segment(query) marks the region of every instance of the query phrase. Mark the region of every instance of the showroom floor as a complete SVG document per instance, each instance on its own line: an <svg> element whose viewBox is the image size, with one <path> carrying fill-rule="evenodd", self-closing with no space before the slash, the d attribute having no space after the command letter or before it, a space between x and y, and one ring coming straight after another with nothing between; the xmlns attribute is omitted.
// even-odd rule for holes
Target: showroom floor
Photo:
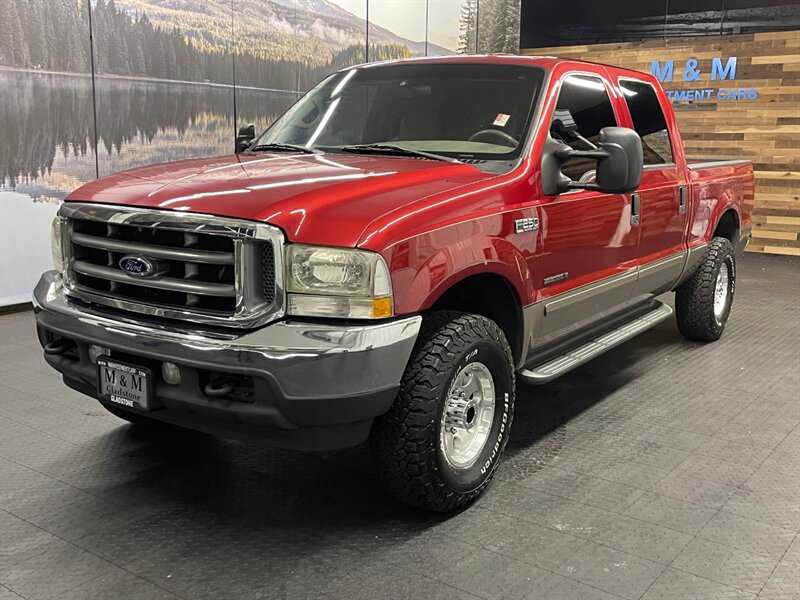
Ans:
<svg viewBox="0 0 800 600"><path fill-rule="evenodd" d="M188 433L140 431L107 414L95 402L66 389L39 356L31 312L0 316L0 598L115 599L186 598L240 599L363 598L631 599L800 598L800 311L800 260L748 255L740 263L737 298L727 333L719 344L705 345L683 341L671 320L553 384L541 388L521 387L511 443L494 483L476 506L450 519L409 509L388 498L376 484L365 448L323 455L305 455Z"/></svg>

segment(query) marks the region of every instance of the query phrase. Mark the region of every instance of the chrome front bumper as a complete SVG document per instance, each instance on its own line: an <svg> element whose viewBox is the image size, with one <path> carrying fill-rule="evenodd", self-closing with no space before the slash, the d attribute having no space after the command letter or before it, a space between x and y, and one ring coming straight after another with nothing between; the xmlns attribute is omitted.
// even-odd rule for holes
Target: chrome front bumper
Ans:
<svg viewBox="0 0 800 600"><path fill-rule="evenodd" d="M280 446L307 449L329 449L359 444L366 438L373 418L386 412L394 400L420 328L420 315L376 324L341 324L282 321L251 331L191 330L189 324L175 325L137 319L135 314L125 318L104 308L76 303L65 295L60 276L54 270L44 274L33 292L37 326L41 343L63 338L75 344L79 358L45 353L46 361L62 373L69 386L96 397L97 369L88 356L88 345L95 344L111 350L111 355L135 362L138 358L153 367L165 360L179 365L183 382L178 386L166 384L154 367L156 408L143 414L149 417L200 430L240 437L260 437ZM200 384L207 373L253 377L255 396L250 404L205 396Z"/></svg>

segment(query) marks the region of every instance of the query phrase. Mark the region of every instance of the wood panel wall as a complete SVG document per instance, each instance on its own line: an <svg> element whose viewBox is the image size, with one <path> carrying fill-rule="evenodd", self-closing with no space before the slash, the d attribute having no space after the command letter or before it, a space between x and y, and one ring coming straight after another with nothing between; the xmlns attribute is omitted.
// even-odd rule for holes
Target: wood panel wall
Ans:
<svg viewBox="0 0 800 600"><path fill-rule="evenodd" d="M745 158L753 161L756 179L753 240L748 251L800 256L800 30L734 36L700 37L626 43L523 49L521 53L529 55L550 55L588 60L649 72L653 61L674 60L674 80L663 84L665 89L756 88L759 96L755 100L719 101L715 98L692 103L674 103L688 156L702 158ZM721 57L723 66L731 55L738 57L736 81L710 81L711 58ZM681 76L687 60L695 57L702 70L700 82L684 82Z"/></svg>

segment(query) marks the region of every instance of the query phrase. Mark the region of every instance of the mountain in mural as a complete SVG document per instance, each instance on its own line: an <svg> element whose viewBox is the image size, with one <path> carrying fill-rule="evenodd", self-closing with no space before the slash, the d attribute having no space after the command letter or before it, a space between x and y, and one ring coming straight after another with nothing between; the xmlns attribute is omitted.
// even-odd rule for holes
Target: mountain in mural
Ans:
<svg viewBox="0 0 800 600"><path fill-rule="evenodd" d="M302 8L280 4L289 0L235 0L236 13L232 16L230 0L92 0L94 47L94 69L97 74L165 80L231 84L235 69L237 85L282 90L305 91L331 71L366 61L364 20L327 2L313 0L316 8L338 15L321 17ZM89 70L88 0L0 0L0 22L15 24L13 29L0 27L0 65L35 70L84 73ZM409 57L424 51L424 43L404 39L380 27L370 27L369 60L381 60ZM445 50L431 45L431 53Z"/></svg>
<svg viewBox="0 0 800 600"><path fill-rule="evenodd" d="M310 64L327 64L341 50L349 46L365 43L365 24L363 19L326 0L235 0L232 24L229 0L116 0L116 6L133 16L146 14L154 25L166 29L179 28L198 48L214 50L229 49L234 43L238 51L264 59L300 61ZM407 39L375 24L370 24L370 43L377 45L396 45L406 47L412 55L424 55L425 41ZM448 54L448 50L434 44L428 44L428 55Z"/></svg>
<svg viewBox="0 0 800 600"><path fill-rule="evenodd" d="M320 16L329 17L352 17L353 15L341 7L327 0L273 0L276 2L291 8L296 7Z"/></svg>

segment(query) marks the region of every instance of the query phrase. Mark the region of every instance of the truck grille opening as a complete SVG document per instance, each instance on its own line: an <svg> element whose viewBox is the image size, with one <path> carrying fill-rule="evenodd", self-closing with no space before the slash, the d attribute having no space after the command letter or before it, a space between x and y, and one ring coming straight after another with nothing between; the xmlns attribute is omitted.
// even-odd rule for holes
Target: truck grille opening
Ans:
<svg viewBox="0 0 800 600"><path fill-rule="evenodd" d="M262 272L263 294L266 302L271 303L275 300L276 289L275 268L275 251L272 242L265 242L262 247Z"/></svg>
<svg viewBox="0 0 800 600"><path fill-rule="evenodd" d="M126 310L143 311L162 316L192 320L194 316L209 316L213 323L262 322L279 310L276 249L274 240L257 239L245 229L216 224L182 227L168 217L152 219L144 225L120 222L112 216L102 219L73 215L68 218L66 253L69 260L68 282L70 290L79 297ZM237 274L238 267L255 263L261 264L254 269L247 267ZM148 307L156 307L160 312L147 311Z"/></svg>

